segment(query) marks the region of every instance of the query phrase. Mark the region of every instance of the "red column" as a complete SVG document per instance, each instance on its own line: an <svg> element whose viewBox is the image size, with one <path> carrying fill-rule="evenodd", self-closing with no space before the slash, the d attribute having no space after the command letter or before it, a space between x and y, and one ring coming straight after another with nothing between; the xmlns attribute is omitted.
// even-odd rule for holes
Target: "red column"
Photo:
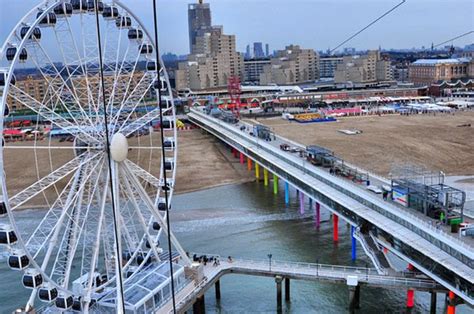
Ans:
<svg viewBox="0 0 474 314"><path fill-rule="evenodd" d="M247 167L248 171L251 171L252 169L252 161L251 159L247 157Z"/></svg>
<svg viewBox="0 0 474 314"><path fill-rule="evenodd" d="M455 314L455 307L454 302L455 296L454 292L450 291L449 292L448 296L449 298L449 302L447 308L447 314Z"/></svg>
<svg viewBox="0 0 474 314"><path fill-rule="evenodd" d="M410 271L414 271L415 270L414 266L410 263L409 262L407 269Z"/></svg>
<svg viewBox="0 0 474 314"><path fill-rule="evenodd" d="M338 241L338 216L335 214L333 214L333 241L336 242Z"/></svg>
<svg viewBox="0 0 474 314"><path fill-rule="evenodd" d="M237 158L238 158L238 150L234 148L233 151L234 157Z"/></svg>
<svg viewBox="0 0 474 314"><path fill-rule="evenodd" d="M244 154L242 153L240 153L240 164L244 164Z"/></svg>
<svg viewBox="0 0 474 314"><path fill-rule="evenodd" d="M414 290L412 289L408 289L407 292L407 298L406 305L407 309L412 309L414 306Z"/></svg>

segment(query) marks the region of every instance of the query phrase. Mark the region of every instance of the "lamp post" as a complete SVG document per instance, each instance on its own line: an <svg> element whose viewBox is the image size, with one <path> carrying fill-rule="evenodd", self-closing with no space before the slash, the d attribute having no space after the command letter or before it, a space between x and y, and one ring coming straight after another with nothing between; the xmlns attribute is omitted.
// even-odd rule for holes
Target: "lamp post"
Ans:
<svg viewBox="0 0 474 314"><path fill-rule="evenodd" d="M269 259L269 270L271 273L271 264L272 254L267 254L267 256Z"/></svg>

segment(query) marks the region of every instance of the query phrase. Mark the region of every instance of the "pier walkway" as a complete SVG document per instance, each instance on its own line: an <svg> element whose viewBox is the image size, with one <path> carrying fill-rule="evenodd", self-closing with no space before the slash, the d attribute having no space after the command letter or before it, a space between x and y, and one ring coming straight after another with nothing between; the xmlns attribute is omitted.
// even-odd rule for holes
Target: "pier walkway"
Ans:
<svg viewBox="0 0 474 314"><path fill-rule="evenodd" d="M297 155L280 150L279 144L289 140L275 135L276 140L270 142L257 138L245 130L240 130L239 126L230 124L206 115L202 110L193 108L188 116L191 121L240 152L243 156L262 168L268 185L268 173L273 174L274 182L280 179L317 203L356 228L368 225L379 247L390 251L450 290L470 304L474 306L474 247L471 239L455 237L434 225L414 212L383 200L377 195L365 189L360 185L329 173L324 169L313 165Z"/></svg>
<svg viewBox="0 0 474 314"><path fill-rule="evenodd" d="M358 284L393 289L409 289L428 291L447 292L447 290L433 280L426 278L423 274L414 272L404 272L391 275L380 275L375 268L371 268L344 266L294 262L272 261L270 266L269 260L255 260L235 259L231 262L227 261L221 261L219 266L215 266L210 262L206 266L202 265L204 278L199 282L194 281L185 286L180 292L176 294L176 305L178 313L182 313L191 307L195 301L209 289L223 276L227 274L239 274L255 276L288 278L290 279L316 281L323 281L336 283L347 284L348 278L356 279ZM161 308L160 313L171 313L173 309L171 299Z"/></svg>

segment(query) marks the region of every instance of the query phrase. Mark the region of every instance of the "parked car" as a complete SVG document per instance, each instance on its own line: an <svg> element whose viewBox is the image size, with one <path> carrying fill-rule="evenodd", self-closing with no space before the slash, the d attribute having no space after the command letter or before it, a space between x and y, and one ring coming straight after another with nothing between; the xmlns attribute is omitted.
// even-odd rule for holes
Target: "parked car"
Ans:
<svg viewBox="0 0 474 314"><path fill-rule="evenodd" d="M381 194L383 192L381 188L377 186L374 185L370 185L366 187L367 189L368 190L376 194Z"/></svg>
<svg viewBox="0 0 474 314"><path fill-rule="evenodd" d="M290 151L290 146L288 144L284 143L282 144L280 144L280 149L284 151Z"/></svg>

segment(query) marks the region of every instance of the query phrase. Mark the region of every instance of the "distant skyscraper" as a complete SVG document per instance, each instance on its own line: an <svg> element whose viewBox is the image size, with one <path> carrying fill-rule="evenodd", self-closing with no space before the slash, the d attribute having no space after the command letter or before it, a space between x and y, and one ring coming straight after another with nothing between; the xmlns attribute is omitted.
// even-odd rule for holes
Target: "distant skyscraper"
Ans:
<svg viewBox="0 0 474 314"><path fill-rule="evenodd" d="M265 56L268 57L269 57L269 44L267 44L269 43L265 44Z"/></svg>
<svg viewBox="0 0 474 314"><path fill-rule="evenodd" d="M200 30L205 30L211 28L211 16L210 7L208 3L203 3L203 0L199 0L199 2L192 4L188 4L188 17L189 39L190 49L191 53L194 53L194 47L196 43L196 38Z"/></svg>
<svg viewBox="0 0 474 314"><path fill-rule="evenodd" d="M247 45L246 48L245 58L248 59L252 58L251 57L250 45Z"/></svg>
<svg viewBox="0 0 474 314"><path fill-rule="evenodd" d="M253 43L254 53L254 58L258 59L259 58L264 58L265 56L263 50L263 44L260 42L255 42Z"/></svg>

